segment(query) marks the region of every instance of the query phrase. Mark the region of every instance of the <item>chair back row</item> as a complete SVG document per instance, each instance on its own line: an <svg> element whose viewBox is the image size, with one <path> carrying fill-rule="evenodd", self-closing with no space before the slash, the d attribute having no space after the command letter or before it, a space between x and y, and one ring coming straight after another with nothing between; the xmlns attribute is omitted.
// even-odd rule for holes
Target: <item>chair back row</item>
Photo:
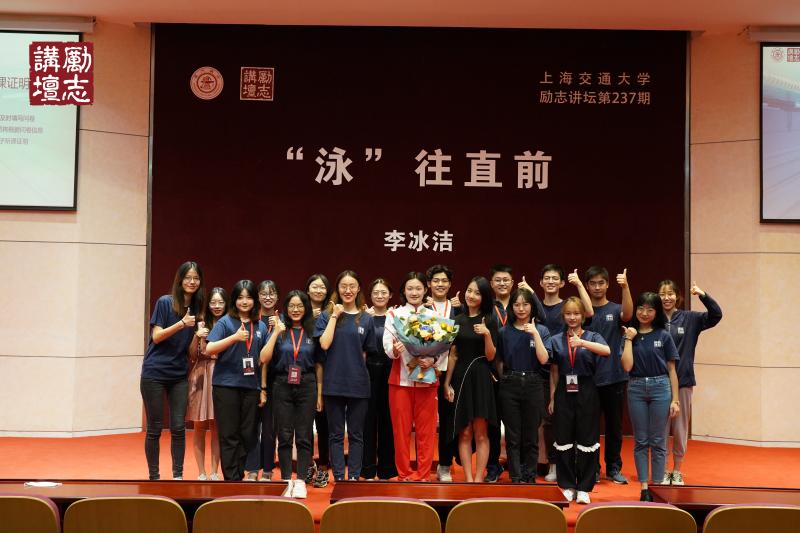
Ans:
<svg viewBox="0 0 800 533"><path fill-rule="evenodd" d="M186 517L181 507L173 499L157 496L133 496L129 497L88 498L71 504L64 515L64 533L137 533L141 532L188 533ZM289 498L242 496L218 499L204 503L194 514L192 533L315 533L313 516L305 505ZM402 498L367 498L346 499L331 505L324 511L320 525L320 533L358 533L376 531L384 533L442 533L441 522L436 511L422 501ZM485 533L495 531L526 531L546 533L567 533L567 522L561 509L547 502L523 499L479 499L463 501L452 509L447 518L445 533ZM697 533L696 523L689 513L668 504L612 502L590 505L581 510L575 526L575 533L591 533L609 531L616 533ZM709 514L703 527L704 533L740 533L756 531L797 531L800 520L800 506L779 505L765 506L736 505L719 507ZM60 533L60 518L57 506L49 498L27 495L0 496L0 533Z"/></svg>

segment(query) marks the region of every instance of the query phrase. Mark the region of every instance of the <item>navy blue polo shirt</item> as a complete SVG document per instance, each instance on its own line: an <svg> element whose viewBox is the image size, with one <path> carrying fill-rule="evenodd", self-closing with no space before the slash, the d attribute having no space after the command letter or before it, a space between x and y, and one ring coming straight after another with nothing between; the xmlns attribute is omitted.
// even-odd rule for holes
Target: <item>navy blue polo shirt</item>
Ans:
<svg viewBox="0 0 800 533"><path fill-rule="evenodd" d="M302 328L290 328L285 331L277 340L274 348L269 371L273 370L279 374L284 374L288 373L289 367L295 364L301 368L304 373L313 370L317 362L320 362L321 354L321 350L318 345L318 341L311 336L307 335ZM294 357L294 344L299 343L298 357L296 363ZM275 334L275 332L268 334L268 339Z"/></svg>
<svg viewBox="0 0 800 533"><path fill-rule="evenodd" d="M608 357L604 357L599 360L595 376L595 385L602 386L628 381L628 375L623 369L621 364L622 342L621 305L610 301L604 305L597 307L593 306L594 314L590 323L585 329L599 333L611 349L611 353Z"/></svg>
<svg viewBox="0 0 800 533"><path fill-rule="evenodd" d="M511 323L499 330L496 360L503 363L504 372L517 371L540 371L542 367L536 355L535 340L531 335L517 328ZM536 327L542 339L544 346L548 353L548 358L552 357L552 348L550 342L551 335L545 326L537 324Z"/></svg>
<svg viewBox="0 0 800 533"><path fill-rule="evenodd" d="M589 377L594 375L597 370L598 364L598 360L606 359L608 357L598 355L585 348L581 347L576 349L574 367L571 366L569 354L568 340L565 331L551 338L552 355L553 363L558 365L559 375L574 374L584 377ZM605 339L598 333L591 331L585 330L581 337L583 340L607 345Z"/></svg>
<svg viewBox="0 0 800 533"><path fill-rule="evenodd" d="M699 297L707 309L707 312L702 312L677 309L673 312L672 318L667 322L666 327L676 345L680 357L677 369L677 373L679 381L679 387L692 387L696 385L694 366L695 350L701 332L717 325L722 318L722 311L717 302L707 294Z"/></svg>
<svg viewBox="0 0 800 533"><path fill-rule="evenodd" d="M186 378L189 369L188 358L188 349L194 334L193 328L185 327L168 338L157 344L152 341L152 327L157 326L165 329L181 321L182 317L177 315L172 308L173 300L172 295L163 295L157 300L150 320L151 334L148 348L143 361L141 374L142 378L157 380L174 381Z"/></svg>
<svg viewBox="0 0 800 533"><path fill-rule="evenodd" d="M542 304L544 310L545 318L544 323L553 336L563 331L565 325L562 316L562 310L564 303L564 299L560 302L552 305Z"/></svg>
<svg viewBox="0 0 800 533"><path fill-rule="evenodd" d="M331 345L324 355L323 394L326 395L356 398L370 398L370 383L365 361L364 353L376 351L373 318L367 313L349 313L343 312L338 317L333 340ZM315 339L321 337L329 321L328 311L323 311L317 319L314 334Z"/></svg>
<svg viewBox="0 0 800 533"><path fill-rule="evenodd" d="M245 341L238 341L225 350L219 353L214 369L212 383L215 386L235 387L260 390L260 367L259 362L260 352L266 342L267 336L267 329L262 321L253 321L251 341L249 352ZM217 322L207 338L208 342L216 342L231 336L241 327L242 321L227 314ZM253 375L245 375L243 360L248 357L253 358ZM245 328L250 331L250 325L246 323Z"/></svg>
<svg viewBox="0 0 800 533"><path fill-rule="evenodd" d="M644 334L638 333L633 342L633 354L634 364L629 376L636 377L654 377L668 374L667 361L679 361L679 356L675 344L668 332L663 329L657 329Z"/></svg>

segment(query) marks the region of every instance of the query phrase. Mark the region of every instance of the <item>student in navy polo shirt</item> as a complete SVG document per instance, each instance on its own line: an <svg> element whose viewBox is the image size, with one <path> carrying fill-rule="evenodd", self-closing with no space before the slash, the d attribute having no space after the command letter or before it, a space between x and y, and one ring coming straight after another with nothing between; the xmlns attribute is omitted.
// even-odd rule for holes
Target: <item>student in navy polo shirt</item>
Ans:
<svg viewBox="0 0 800 533"><path fill-rule="evenodd" d="M143 361L140 383L140 388L147 419L147 428L145 442L145 453L148 465L149 479L156 480L160 478L159 467L159 442L163 424L164 398L165 392L169 403L173 479L182 479L185 450L185 418L188 400L188 385L187 376L189 368L188 347L193 340L197 313L202 314L205 306L204 279L200 266L195 261L187 261L179 267L174 278L171 294L162 296L157 300L150 320L151 334L149 345Z"/></svg>
<svg viewBox="0 0 800 533"><path fill-rule="evenodd" d="M314 422L317 434L318 459L312 463L306 475L306 484L313 483L314 487L322 488L328 485L329 479L328 467L329 463L329 436L327 418L323 404L323 410L316 413ZM305 290L309 297L313 310L313 315L316 320L327 305L331 291L330 282L324 274L314 273L308 278Z"/></svg>
<svg viewBox="0 0 800 533"><path fill-rule="evenodd" d="M263 469L261 481L271 481L275 461L276 441L275 420L272 394L273 366L271 362L267 365L261 365L260 376L261 391L258 406L258 414L255 430L256 446L249 451L245 467L247 472L245 480L250 481L258 481L259 470ZM267 333L270 333L279 317L277 307L279 296L279 290L276 283L271 280L263 280L258 286L259 319L267 328Z"/></svg>
<svg viewBox="0 0 800 533"><path fill-rule="evenodd" d="M387 480L398 475L395 463L394 436L389 401L389 378L392 367L392 361L385 352L382 341L389 303L392 297L392 288L384 278L379 277L370 284L370 299L372 306L367 311L373 318L376 343L376 351L368 352L367 365L370 378L371 392L365 423L363 464L360 476L370 481L375 478Z"/></svg>
<svg viewBox="0 0 800 533"><path fill-rule="evenodd" d="M483 277L475 277L470 282L465 292L466 312L456 317L456 324L459 330L450 351L445 382L447 400L454 403L453 421L449 428L449 440L458 440L459 455L466 482L482 482L485 478L485 471L490 451L487 425L497 426L499 422L496 405L496 395L492 382L492 364L496 351L498 328L494 314L493 295L489 282ZM474 436L476 451L476 471L472 472L472 442Z"/></svg>
<svg viewBox="0 0 800 533"><path fill-rule="evenodd" d="M668 419L677 416L680 411L676 366L679 356L671 336L664 328L666 319L659 296L652 292L645 292L637 298L635 315L630 328L624 328L622 364L630 376L628 387L628 403L635 439L634 460L641 487L641 501L653 501L647 485L651 473L655 483L662 480L666 459L666 431ZM649 463L653 468L648 470Z"/></svg>
<svg viewBox="0 0 800 533"><path fill-rule="evenodd" d="M565 274L563 268L557 264L551 263L546 265L541 269L539 286L543 288L544 300L540 303L544 313L542 322L548 329L551 336L561 333L565 328L561 315L563 301L560 295L560 291L565 285ZM544 479L551 482L557 481L552 417L544 408L539 434L540 441L544 442L543 451L540 447L540 459L547 459L545 465L547 472ZM587 321L593 314L590 299L575 269L569 276L569 281L576 289L587 313ZM546 406L549 402L550 396L550 363L541 366L541 372L543 380L543 401ZM533 292L532 288L527 284L523 275L522 281L518 284L518 288L525 288Z"/></svg>
<svg viewBox="0 0 800 533"><path fill-rule="evenodd" d="M567 500L586 504L590 503L589 495L595 483L595 468L599 446L599 400L594 378L600 362L612 352L601 334L582 329L585 318L586 309L580 299L570 296L562 307L562 315L566 329L551 339L553 363L551 367L551 397L548 409L554 415L557 468L557 482Z"/></svg>
<svg viewBox="0 0 800 533"><path fill-rule="evenodd" d="M286 319L277 319L261 356L262 365L272 362L274 411L278 441L278 453L282 480L288 481L287 488L283 495L296 498L307 498L305 478L313 456L313 423L315 411L322 409L322 369L318 344L313 337L314 321L311 304L305 292L294 290L289 292L284 305ZM297 449L297 479L292 481L292 453L293 443Z"/></svg>
<svg viewBox="0 0 800 533"><path fill-rule="evenodd" d="M518 289L512 294L507 312L514 320L499 330L496 360L497 369L500 376L499 395L500 410L505 428L507 464L512 482L535 483L536 472L526 470L534 468L538 461L538 431L540 419L544 409L540 368L550 360L550 333L546 327L533 321L532 312L538 299L535 294L526 289ZM525 472L520 468L525 465Z"/></svg>
<svg viewBox="0 0 800 533"><path fill-rule="evenodd" d="M328 419L330 455L335 481L345 480L344 443L345 419L347 424L348 445L347 475L349 480L358 480L361 471L363 455L363 430L370 394L370 383L366 363L366 353L376 350L373 320L369 314L362 311L364 304L360 281L356 273L346 269L337 277L328 308L318 316L314 335L319 339L320 345L325 352L324 363L323 397Z"/></svg>
<svg viewBox="0 0 800 533"><path fill-rule="evenodd" d="M633 304L627 277L627 269L616 276L616 282L621 287L622 303L610 302L606 297L609 286L609 274L606 268L592 265L585 273L584 278L592 303L594 315L587 329L600 333L612 350L611 356L599 361L595 379L599 394L601 410L605 421L605 445L604 456L607 478L618 484L627 484L628 480L621 474L622 466L621 452L622 442L622 421L625 385L628 377L622 368L620 360L622 347L621 324L629 321L633 313ZM597 481L600 477L599 453L596 468Z"/></svg>
<svg viewBox="0 0 800 533"><path fill-rule="evenodd" d="M679 308L683 300L680 288L673 280L663 280L658 285L658 292L661 299L667 321L666 328L674 340L680 358L677 365L677 372L679 383L679 399L681 407L680 414L670 420L673 436L673 446L672 450L674 466L672 472L665 471L664 483L679 485L684 484L681 468L687 445L693 388L696 384L694 369L695 349L701 332L717 325L722 318L722 310L715 300L693 282L690 293L697 296L706 308L707 312L685 311Z"/></svg>
<svg viewBox="0 0 800 533"><path fill-rule="evenodd" d="M241 280L235 284L231 293L231 308L228 314L218 321L208 336L207 355L218 355L212 380L214 406L219 432L222 469L225 480L241 481L244 476L247 453L256 446L255 429L260 388L259 369L260 353L266 342L267 328L259 319L259 310L255 304L256 286L251 280Z"/></svg>
<svg viewBox="0 0 800 533"><path fill-rule="evenodd" d="M426 272L427 284L431 294L426 304L440 316L453 319L463 311L459 290L454 297L448 299L448 294L452 284L453 273L447 265L437 264L430 267ZM455 446L448 436L448 428L452 422L453 410L453 404L446 400L444 385L444 379L440 379L437 394L438 416L439 421L438 434L438 454L437 479L442 482L452 482L451 466L456 452Z"/></svg>

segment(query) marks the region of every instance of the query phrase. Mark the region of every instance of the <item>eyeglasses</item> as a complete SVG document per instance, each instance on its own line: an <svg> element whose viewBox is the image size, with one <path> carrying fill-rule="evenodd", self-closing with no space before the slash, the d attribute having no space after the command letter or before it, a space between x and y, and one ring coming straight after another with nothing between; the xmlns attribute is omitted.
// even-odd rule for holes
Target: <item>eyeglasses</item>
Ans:
<svg viewBox="0 0 800 533"><path fill-rule="evenodd" d="M263 293L259 293L259 298L266 298L264 299L271 298L275 298L277 297L277 293L273 292L266 293L262 292Z"/></svg>
<svg viewBox="0 0 800 533"><path fill-rule="evenodd" d="M183 278L183 281L188 282L198 282L198 284L201 280L201 278L197 276L187 276Z"/></svg>
<svg viewBox="0 0 800 533"><path fill-rule="evenodd" d="M326 289L325 285L321 284L313 284L309 286L309 290L326 290Z"/></svg>
<svg viewBox="0 0 800 533"><path fill-rule="evenodd" d="M296 310L301 311L305 310L304 309L304 305L302 304L291 304L286 307L290 311Z"/></svg>

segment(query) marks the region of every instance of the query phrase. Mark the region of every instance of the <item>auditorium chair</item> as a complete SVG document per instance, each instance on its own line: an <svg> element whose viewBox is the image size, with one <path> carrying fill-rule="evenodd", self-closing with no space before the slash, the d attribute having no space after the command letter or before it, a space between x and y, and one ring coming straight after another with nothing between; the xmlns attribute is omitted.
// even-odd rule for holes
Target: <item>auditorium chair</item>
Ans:
<svg viewBox="0 0 800 533"><path fill-rule="evenodd" d="M34 495L6 495L0 496L0 533L60 533L60 517L58 509L54 502L48 498Z"/></svg>
<svg viewBox="0 0 800 533"><path fill-rule="evenodd" d="M613 531L615 533L640 533L644 531L651 533L697 533L697 527L694 518L687 512L669 504L645 502L609 502L605 503L588 504L579 514L575 526L574 533L597 533Z"/></svg>
<svg viewBox="0 0 800 533"><path fill-rule="evenodd" d="M165 533L187 533L187 521L183 511L176 501L165 497L140 495L127 497L99 497L80 500L68 506L64 519L64 533L150 533L154 532Z"/></svg>
<svg viewBox="0 0 800 533"><path fill-rule="evenodd" d="M463 501L454 507L450 512L446 521L446 533L463 533L514 532L535 531L539 533L567 533L567 524L565 516L561 509L554 505L544 501L519 498L498 499L490 498L477 498Z"/></svg>
<svg viewBox="0 0 800 533"><path fill-rule="evenodd" d="M795 531L800 531L800 506L775 504L769 505L765 504L755 505L740 504L722 506L715 509L705 518L703 533L733 533L756 532L775 533Z"/></svg>
<svg viewBox="0 0 800 533"><path fill-rule="evenodd" d="M320 526L320 533L441 533L441 523L435 510L420 500L403 498L375 497L346 498L329 506L322 515Z"/></svg>
<svg viewBox="0 0 800 533"><path fill-rule="evenodd" d="M193 533L278 533L314 533L315 529L313 518L308 508L301 503L288 498L264 496L236 496L216 499L205 503L198 508L193 518L192 529Z"/></svg>

